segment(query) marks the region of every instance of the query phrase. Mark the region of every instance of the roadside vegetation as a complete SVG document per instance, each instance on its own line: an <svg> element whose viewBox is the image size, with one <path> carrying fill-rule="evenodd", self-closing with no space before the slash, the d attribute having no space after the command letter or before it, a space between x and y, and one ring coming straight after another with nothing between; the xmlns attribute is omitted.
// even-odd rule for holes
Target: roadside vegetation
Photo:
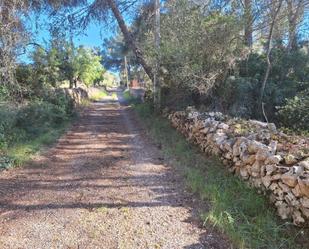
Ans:
<svg viewBox="0 0 309 249"><path fill-rule="evenodd" d="M130 94L130 90L126 89L128 90L126 90L123 92L123 96L126 101L131 104L137 104L141 103L141 99L135 97Z"/></svg>
<svg viewBox="0 0 309 249"><path fill-rule="evenodd" d="M45 145L53 143L65 129L75 115L75 113L72 100L63 94L51 92L43 98L39 99L37 98L17 106L10 102L1 103L0 114L0 170L14 166L19 166L28 160Z"/></svg>
<svg viewBox="0 0 309 249"><path fill-rule="evenodd" d="M72 42L68 42L68 39L64 33L58 32L53 32L51 40L43 46L36 46L34 50L29 54L30 63L20 63L16 65L15 78L13 79L16 85L8 84L0 84L0 169L3 169L22 165L46 145L49 145L56 141L69 125L77 114L77 108L89 105L91 101L97 101L108 95L105 89L106 87L115 83L115 78L113 74L107 72L101 63L102 58L96 50L83 47L83 46L76 47ZM89 95L89 99L84 96L77 96L79 92L68 91L68 88L75 88L80 87L84 89L79 91Z"/></svg>
<svg viewBox="0 0 309 249"><path fill-rule="evenodd" d="M243 249L247 248L258 249L266 248L279 249L299 249L309 247L309 231L296 228L291 223L280 221L274 209L269 203L266 197L258 193L258 191L246 185L246 183L238 177L231 175L217 158L207 157L200 152L197 148L186 141L184 137L171 127L169 121L161 116L155 114L150 104L137 104L134 108L148 130L151 137L162 149L163 154L170 163L175 166L184 177L187 187L201 199L211 205L201 213L201 219L205 226L209 227L213 226L227 235L236 248Z"/></svg>
<svg viewBox="0 0 309 249"><path fill-rule="evenodd" d="M309 129L308 103L309 75L308 39L307 28L308 9L309 5L307 1L286 0L264 1L182 1L165 1L161 16L161 27L160 32L161 42L159 51L153 46L153 41L156 31L153 22L153 2L143 5L131 26L133 36L139 43L140 48L146 61L154 68L159 57L161 92L161 108L167 107L174 110L180 110L192 105L202 111L218 111L233 116L264 121L274 122L277 126L296 132L305 134ZM116 68L120 69L122 82L126 82L126 76L130 74L130 79L145 79L151 98L154 94L151 80L144 76L142 68L137 66L137 62L134 52L128 49L124 36L120 32L106 42L106 54L104 62L107 68ZM128 65L125 65L123 57L127 59Z"/></svg>

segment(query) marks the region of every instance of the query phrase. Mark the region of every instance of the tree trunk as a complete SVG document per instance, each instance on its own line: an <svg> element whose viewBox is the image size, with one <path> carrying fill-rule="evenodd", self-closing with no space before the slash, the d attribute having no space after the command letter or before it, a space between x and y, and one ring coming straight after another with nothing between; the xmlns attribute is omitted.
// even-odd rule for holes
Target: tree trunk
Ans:
<svg viewBox="0 0 309 249"><path fill-rule="evenodd" d="M252 8L252 0L244 0L244 8L245 26L245 31L244 29L245 37L245 44L249 47L251 48L253 43L253 25Z"/></svg>
<svg viewBox="0 0 309 249"><path fill-rule="evenodd" d="M287 4L288 18L288 51L296 50L297 46L297 27L299 19L302 17L304 10L304 0L297 0L299 1L291 0L286 0Z"/></svg>
<svg viewBox="0 0 309 249"><path fill-rule="evenodd" d="M159 77L160 77L159 73L160 63L160 18L160 0L155 0L155 30L154 28L155 36L155 47L157 52L155 70L154 79L153 83L154 95L154 104L157 109L160 109L161 101L161 94L160 81Z"/></svg>
<svg viewBox="0 0 309 249"><path fill-rule="evenodd" d="M259 103L262 111L262 113L266 121L268 122L268 120L264 110L264 105L263 100L266 84L270 73L271 67L270 55L271 49L271 44L273 36L274 27L276 23L276 20L282 5L282 1L284 0L279 0L278 6L276 7L274 6L275 8L271 18L271 22L269 32L267 39L266 50L266 56L267 66L266 70L262 83L261 91L260 95L260 99Z"/></svg>
<svg viewBox="0 0 309 249"><path fill-rule="evenodd" d="M131 34L128 29L120 12L114 0L107 0L107 2L113 13L116 19L121 31L123 34L126 42L132 50L134 53L137 59L138 63L140 63L144 69L146 73L153 82L154 79L154 75L152 69L147 63L144 58L143 54L133 39Z"/></svg>
<svg viewBox="0 0 309 249"><path fill-rule="evenodd" d="M126 77L126 84L128 90L129 88L129 78L128 69L127 58L128 57L124 56L125 71Z"/></svg>
<svg viewBox="0 0 309 249"><path fill-rule="evenodd" d="M74 84L73 81L73 79L70 79L69 82L69 88L72 89Z"/></svg>

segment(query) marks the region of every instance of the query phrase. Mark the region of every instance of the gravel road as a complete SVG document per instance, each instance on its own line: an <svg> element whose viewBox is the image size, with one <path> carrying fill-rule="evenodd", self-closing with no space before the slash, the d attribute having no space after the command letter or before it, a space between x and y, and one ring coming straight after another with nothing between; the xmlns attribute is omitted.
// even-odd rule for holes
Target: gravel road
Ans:
<svg viewBox="0 0 309 249"><path fill-rule="evenodd" d="M182 179L163 159L158 148L152 143L128 106L120 105L118 101L107 99L92 104L60 139L54 147L49 149L22 168L0 172L0 248L29 249L74 248L78 249L113 248L125 249L154 248L177 249L230 248L224 239L213 230L202 228L198 218L198 204L193 195L186 191Z"/></svg>

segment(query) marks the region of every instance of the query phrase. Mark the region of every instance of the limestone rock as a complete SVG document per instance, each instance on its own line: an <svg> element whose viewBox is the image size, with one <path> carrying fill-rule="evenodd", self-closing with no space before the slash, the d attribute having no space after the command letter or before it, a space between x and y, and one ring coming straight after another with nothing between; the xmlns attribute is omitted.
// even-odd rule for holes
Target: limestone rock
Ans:
<svg viewBox="0 0 309 249"><path fill-rule="evenodd" d="M305 197L304 198L300 198L300 202L303 207L308 208L309 208L309 198Z"/></svg>
<svg viewBox="0 0 309 249"><path fill-rule="evenodd" d="M291 192L287 192L287 193L284 198L285 201L287 201L285 202L289 204L289 206L299 206L300 204L298 200L296 198Z"/></svg>
<svg viewBox="0 0 309 249"><path fill-rule="evenodd" d="M266 174L266 169L265 171L266 167L263 163L260 168L260 177L264 177Z"/></svg>
<svg viewBox="0 0 309 249"><path fill-rule="evenodd" d="M258 152L258 150L265 148L266 146L259 142L252 140L254 141L250 141L248 145L248 151L250 154L254 154Z"/></svg>
<svg viewBox="0 0 309 249"><path fill-rule="evenodd" d="M271 178L272 181L276 181L281 179L282 174L274 174L276 175L272 175Z"/></svg>
<svg viewBox="0 0 309 249"><path fill-rule="evenodd" d="M243 179L248 179L249 177L249 175L247 170L244 166L243 168L240 168L240 174Z"/></svg>
<svg viewBox="0 0 309 249"><path fill-rule="evenodd" d="M296 187L291 190L293 194L297 197L300 197L302 195L301 192L299 185L298 184L295 186Z"/></svg>
<svg viewBox="0 0 309 249"><path fill-rule="evenodd" d="M266 128L268 124L267 123L256 120L249 120L249 123L259 126L262 128Z"/></svg>
<svg viewBox="0 0 309 249"><path fill-rule="evenodd" d="M269 146L269 152L274 155L275 154L277 150L277 146L278 142L274 140L272 140L269 145L268 148Z"/></svg>
<svg viewBox="0 0 309 249"><path fill-rule="evenodd" d="M235 173L236 169L236 167L234 166L230 166L232 167L228 168L228 171L231 173Z"/></svg>
<svg viewBox="0 0 309 249"><path fill-rule="evenodd" d="M261 165L259 162L260 161L255 161L255 162L252 166L251 168L252 172L258 172L259 174Z"/></svg>
<svg viewBox="0 0 309 249"><path fill-rule="evenodd" d="M270 186L271 182L271 176L267 175L261 178L263 185L267 188Z"/></svg>
<svg viewBox="0 0 309 249"><path fill-rule="evenodd" d="M309 208L305 208L301 207L301 211L304 216L308 219L309 217Z"/></svg>
<svg viewBox="0 0 309 249"><path fill-rule="evenodd" d="M288 186L281 182L278 182L279 187L283 190L283 192L287 193L290 192L290 188Z"/></svg>
<svg viewBox="0 0 309 249"><path fill-rule="evenodd" d="M279 187L277 183L272 183L269 187L269 189L273 191L274 193Z"/></svg>
<svg viewBox="0 0 309 249"><path fill-rule="evenodd" d="M278 164L282 161L282 157L279 155L273 155L269 157L268 157L265 162L265 164Z"/></svg>
<svg viewBox="0 0 309 249"><path fill-rule="evenodd" d="M210 128L207 127L203 128L201 131L200 129L200 133L205 134L207 134L209 130L209 129Z"/></svg>
<svg viewBox="0 0 309 249"><path fill-rule="evenodd" d="M276 132L277 131L276 126L274 123L269 123L268 122L267 127L271 132Z"/></svg>
<svg viewBox="0 0 309 249"><path fill-rule="evenodd" d="M304 167L302 166L293 166L292 169L293 174L295 174L297 176L303 175L302 174L304 171Z"/></svg>
<svg viewBox="0 0 309 249"><path fill-rule="evenodd" d="M308 170L309 172L309 158L306 159L298 163L298 165L304 167L304 169Z"/></svg>
<svg viewBox="0 0 309 249"><path fill-rule="evenodd" d="M289 186L293 188L296 186L297 182L297 177L296 175L292 175L292 174L287 173L282 175L281 174L281 178L282 182Z"/></svg>
<svg viewBox="0 0 309 249"><path fill-rule="evenodd" d="M285 156L284 159L286 164L289 165L295 164L297 161L294 155L290 154L289 154Z"/></svg>
<svg viewBox="0 0 309 249"><path fill-rule="evenodd" d="M231 160L233 156L234 155L230 152L228 152L224 154L224 157L227 159Z"/></svg>
<svg viewBox="0 0 309 249"><path fill-rule="evenodd" d="M240 160L239 160L235 162L235 166L238 167L244 166L244 163Z"/></svg>
<svg viewBox="0 0 309 249"><path fill-rule="evenodd" d="M305 196L309 198L309 178L306 178L298 177L298 183L300 190L300 192L302 196Z"/></svg>
<svg viewBox="0 0 309 249"><path fill-rule="evenodd" d="M276 171L280 173L286 173L290 172L291 174L290 170L292 169L290 167L280 166L276 166Z"/></svg>
<svg viewBox="0 0 309 249"><path fill-rule="evenodd" d="M272 164L270 165L266 165L266 175L270 175L274 172L275 172L277 168L276 169L276 165Z"/></svg>
<svg viewBox="0 0 309 249"><path fill-rule="evenodd" d="M241 149L240 144L245 142L244 140L245 138L243 137L241 137L237 139L233 146L233 155L236 156L240 156L241 152Z"/></svg>
<svg viewBox="0 0 309 249"><path fill-rule="evenodd" d="M269 142L271 138L271 133L269 131L265 130L262 130L258 132L257 135L257 140L262 141L264 143L269 143Z"/></svg>
<svg viewBox="0 0 309 249"><path fill-rule="evenodd" d="M297 226L298 226L305 222L304 218L302 216L300 211L295 211L292 216L293 218L293 223Z"/></svg>
<svg viewBox="0 0 309 249"><path fill-rule="evenodd" d="M225 159L222 161L225 166L229 166L230 165L230 161Z"/></svg>
<svg viewBox="0 0 309 249"><path fill-rule="evenodd" d="M229 125L228 125L224 123L220 123L218 126L219 129L228 130L229 129Z"/></svg>
<svg viewBox="0 0 309 249"><path fill-rule="evenodd" d="M223 145L224 150L230 152L232 152L233 145L234 143L234 139L228 139L228 141L227 139Z"/></svg>
<svg viewBox="0 0 309 249"><path fill-rule="evenodd" d="M277 201L275 204L275 205L277 208L278 215L283 219L287 219L289 218L291 214L291 210L287 205L287 204L282 201Z"/></svg>
<svg viewBox="0 0 309 249"><path fill-rule="evenodd" d="M250 174L254 177L260 177L260 172L254 172L254 171Z"/></svg>
<svg viewBox="0 0 309 249"><path fill-rule="evenodd" d="M214 140L214 141L219 148L223 146L224 143L227 138L228 137L224 134L215 134L213 138Z"/></svg>
<svg viewBox="0 0 309 249"><path fill-rule="evenodd" d="M241 158L242 161L246 164L253 165L255 161L255 155L243 154Z"/></svg>
<svg viewBox="0 0 309 249"><path fill-rule="evenodd" d="M256 154L256 160L259 161L264 161L271 156L271 155L268 150L269 149L264 148L263 149L259 149Z"/></svg>

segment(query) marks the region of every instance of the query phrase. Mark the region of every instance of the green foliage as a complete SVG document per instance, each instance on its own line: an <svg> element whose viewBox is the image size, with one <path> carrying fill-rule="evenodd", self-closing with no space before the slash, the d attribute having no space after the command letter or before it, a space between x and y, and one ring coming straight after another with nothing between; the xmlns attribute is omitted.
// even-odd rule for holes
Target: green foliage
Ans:
<svg viewBox="0 0 309 249"><path fill-rule="evenodd" d="M103 76L103 80L102 85L106 87L112 87L116 85L117 81L116 77L113 73L106 71Z"/></svg>
<svg viewBox="0 0 309 249"><path fill-rule="evenodd" d="M185 138L172 128L167 120L155 115L149 105L137 105L135 108L141 118L148 129L151 137L156 143L161 145L165 156L176 166L185 177L188 188L199 196L203 200L210 204L209 209L201 214L201 218L204 222L205 227L214 226L228 236L236 248L245 249L249 248L254 249L271 248L278 249L303 248L308 246L308 232L295 228L292 224L281 221L277 218L275 211L268 203L267 198L257 193L257 191L247 186L245 182L227 172L224 165L221 164L218 159L206 157L199 152L198 149L188 143Z"/></svg>
<svg viewBox="0 0 309 249"><path fill-rule="evenodd" d="M192 5L186 1L177 1L167 4L170 14L163 15L161 32L162 42L160 54L161 65L166 71L164 76L166 79L165 83L177 87L182 86L182 88L202 94L207 94L212 87L226 74L227 70L231 68L234 60L239 57L242 45L236 34L240 31L239 21L236 15L225 15L215 12L208 16L203 15L200 9L192 7ZM156 59L156 53L148 54Z"/></svg>
<svg viewBox="0 0 309 249"><path fill-rule="evenodd" d="M28 134L32 134L34 135L41 132L47 127L54 127L59 123L64 122L67 118L64 106L58 106L48 102L40 100L36 100L27 105L27 107L23 108L18 112L17 127L24 129Z"/></svg>
<svg viewBox="0 0 309 249"><path fill-rule="evenodd" d="M0 170L9 168L13 166L14 164L14 160L11 158L7 156L4 156L0 155Z"/></svg>
<svg viewBox="0 0 309 249"><path fill-rule="evenodd" d="M18 112L16 108L11 107L7 107L1 104L0 108L0 150L2 149L1 148L5 148L14 141L18 139L23 137L23 132L15 132L14 127L16 127L17 123L17 114Z"/></svg>
<svg viewBox="0 0 309 249"><path fill-rule="evenodd" d="M63 93L51 92L46 93L45 99L36 99L29 102L18 107L14 107L8 102L0 106L0 167L5 168L15 165L18 165L30 158L31 155L41 148L42 145L50 143L54 141L74 114L72 100L66 97Z"/></svg>
<svg viewBox="0 0 309 249"><path fill-rule="evenodd" d="M302 92L309 87L309 66L309 60L308 53L303 49L296 50L287 54L283 49L277 48L272 51L271 56L273 61L273 65L266 87L264 96L265 110L270 121L295 129L304 129L304 123L307 116L306 105L306 95ZM225 79L221 81L214 87L210 96L199 96L198 105L205 105L210 109L215 109L236 116L248 118L262 119L259 103L261 84L265 72L266 64L266 59L264 54L251 53L246 60L240 60L236 65L233 71L230 72ZM292 106L286 106L286 99L293 99L296 95L301 95L300 100L290 100L289 103L294 106L295 115L288 115L288 109L292 112ZM276 115L279 109L282 114ZM304 121L300 121L299 117L303 117ZM297 108L295 105L299 105L299 110ZM288 116L290 117L288 122Z"/></svg>
<svg viewBox="0 0 309 249"><path fill-rule="evenodd" d="M75 60L75 65L76 73L75 73L82 81L88 87L92 85L100 82L104 79L103 77L105 70L101 63L102 58L98 55L96 55L94 51L83 47L78 47L77 52Z"/></svg>
<svg viewBox="0 0 309 249"><path fill-rule="evenodd" d="M302 129L301 130L309 131L309 95L307 94L302 94L289 99L287 101L285 105L280 107L278 113L281 124L285 127L290 127L296 130Z"/></svg>
<svg viewBox="0 0 309 249"><path fill-rule="evenodd" d="M141 103L141 99L135 97L130 94L130 90L126 90L123 92L123 96L126 101L130 104L134 105L135 104Z"/></svg>
<svg viewBox="0 0 309 249"><path fill-rule="evenodd" d="M98 84L103 81L103 75L106 71L101 63L102 57L98 55L98 52L92 49L89 49L82 46L76 48L73 43L67 41L61 37L52 39L46 49L38 46L31 55L32 62L34 63L25 65L22 64L17 67L16 76L17 82L26 90L22 92L25 97L41 95L42 89L53 87L58 87L65 81L69 82L72 87L74 82L83 83L87 86Z"/></svg>
<svg viewBox="0 0 309 249"><path fill-rule="evenodd" d="M6 85L1 85L0 83L0 102L3 101L7 101L5 100L9 99L10 95L10 91L9 91L8 87L4 86Z"/></svg>
<svg viewBox="0 0 309 249"><path fill-rule="evenodd" d="M241 117L264 120L261 110L260 96L263 80L267 65L265 43L265 39L258 38L253 42L253 46L249 48L244 41L243 30L247 20L244 11L245 6L234 1L228 3L224 1L206 4L183 0L179 1L167 1L164 5L165 11L161 13L161 42L159 51L155 50L153 42L154 30L151 22L153 14L151 5L144 5L141 9L140 14L134 21L131 28L132 32L139 44L148 64L154 67L157 58L160 58L160 74L162 107L167 106L174 109L180 109L190 105L194 105L205 110L214 110ZM291 122L280 122L281 115L276 115L279 108L285 105L286 100L294 97L309 87L309 60L307 43L297 38L298 44L292 49L288 49L284 43L280 41L280 32L286 32L282 22L276 23L275 32L270 55L271 67L263 98L266 115L270 121L280 125L291 125ZM106 43L112 51L108 54L107 63L121 65L124 55L130 55L122 41L122 37L118 35ZM267 14L271 10L261 4ZM257 3L252 5L253 10L261 5ZM129 69L135 63L129 59ZM301 123L299 127L292 127L304 129Z"/></svg>
<svg viewBox="0 0 309 249"><path fill-rule="evenodd" d="M5 158L9 158L9 164L6 165L6 168L13 167L21 166L27 161L31 159L31 157L47 145L54 143L65 130L70 122L65 122L60 124L58 124L57 127L45 127L44 132L42 128L40 133L37 132L36 135L32 134L26 134L25 138L21 140L17 140L10 146L4 150Z"/></svg>

